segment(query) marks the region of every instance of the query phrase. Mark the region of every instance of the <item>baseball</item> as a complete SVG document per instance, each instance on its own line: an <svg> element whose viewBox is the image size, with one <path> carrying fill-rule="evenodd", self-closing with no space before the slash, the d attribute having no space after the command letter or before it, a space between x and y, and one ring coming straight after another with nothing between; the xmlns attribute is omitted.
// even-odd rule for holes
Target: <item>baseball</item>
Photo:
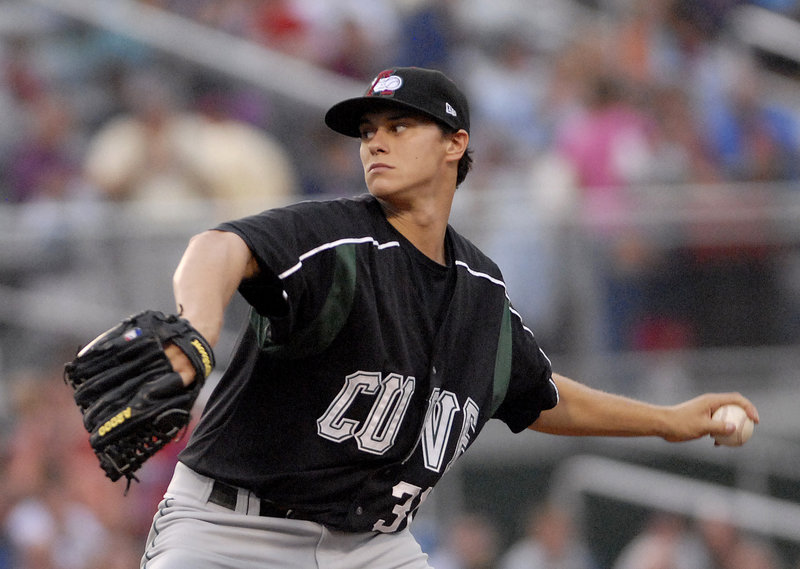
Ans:
<svg viewBox="0 0 800 569"><path fill-rule="evenodd" d="M746 414L745 410L737 405L729 404L721 407L715 411L712 417L714 420L718 420L736 424L737 426L736 430L729 435L723 435L715 437L715 440L718 444L726 446L741 446L749 440L753 433L754 427L754 423Z"/></svg>

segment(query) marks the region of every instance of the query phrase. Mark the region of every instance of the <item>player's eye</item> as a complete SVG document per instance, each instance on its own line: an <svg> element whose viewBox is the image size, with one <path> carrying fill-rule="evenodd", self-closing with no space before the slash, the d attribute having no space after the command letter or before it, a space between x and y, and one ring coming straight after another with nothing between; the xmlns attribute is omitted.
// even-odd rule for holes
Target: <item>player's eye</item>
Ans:
<svg viewBox="0 0 800 569"><path fill-rule="evenodd" d="M375 129L373 128L362 127L360 130L360 139L363 141L367 141L373 138L375 133Z"/></svg>

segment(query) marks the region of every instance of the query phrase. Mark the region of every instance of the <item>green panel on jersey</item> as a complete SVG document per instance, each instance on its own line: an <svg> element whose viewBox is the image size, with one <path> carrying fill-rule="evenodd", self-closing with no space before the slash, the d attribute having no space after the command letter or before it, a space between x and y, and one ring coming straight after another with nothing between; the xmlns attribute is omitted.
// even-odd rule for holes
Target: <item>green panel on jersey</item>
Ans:
<svg viewBox="0 0 800 569"><path fill-rule="evenodd" d="M296 358L305 357L320 352L329 346L346 321L351 309L355 292L357 272L356 265L356 246L352 244L344 244L335 249L336 258L332 283L326 299L317 317L305 327L296 331L286 344L273 344L269 337L269 319L251 311L251 324L256 332L259 346L274 357L287 358Z"/></svg>
<svg viewBox="0 0 800 569"><path fill-rule="evenodd" d="M511 377L512 355L512 331L510 305L507 298L504 304L502 320L499 333L495 364L493 388L493 399L492 408L490 416L492 417L504 400L507 392Z"/></svg>

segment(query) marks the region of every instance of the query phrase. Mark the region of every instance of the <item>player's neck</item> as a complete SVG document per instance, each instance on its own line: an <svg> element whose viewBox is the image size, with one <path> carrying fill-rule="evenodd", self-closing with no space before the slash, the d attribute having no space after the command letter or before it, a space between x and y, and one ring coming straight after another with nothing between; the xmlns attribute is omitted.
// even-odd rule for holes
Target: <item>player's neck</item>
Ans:
<svg viewBox="0 0 800 569"><path fill-rule="evenodd" d="M445 244L445 236L449 218L452 196L446 197L442 196L436 199L415 201L413 205L407 204L399 204L379 199L390 224L421 252L438 263L446 265Z"/></svg>
<svg viewBox="0 0 800 569"><path fill-rule="evenodd" d="M445 244L446 224L442 226L424 228L415 224L406 224L402 218L390 218L389 221L405 238L421 252L434 261L444 266L447 262L445 250Z"/></svg>

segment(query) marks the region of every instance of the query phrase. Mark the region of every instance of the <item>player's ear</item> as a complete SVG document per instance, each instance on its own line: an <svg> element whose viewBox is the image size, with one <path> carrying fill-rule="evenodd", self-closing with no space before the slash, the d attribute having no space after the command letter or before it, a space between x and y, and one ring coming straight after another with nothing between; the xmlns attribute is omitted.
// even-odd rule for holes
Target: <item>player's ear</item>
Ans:
<svg viewBox="0 0 800 569"><path fill-rule="evenodd" d="M448 158L448 160L452 160L459 161L466 151L469 143L469 135L465 129L459 129L461 130L446 135L448 142L446 150Z"/></svg>

